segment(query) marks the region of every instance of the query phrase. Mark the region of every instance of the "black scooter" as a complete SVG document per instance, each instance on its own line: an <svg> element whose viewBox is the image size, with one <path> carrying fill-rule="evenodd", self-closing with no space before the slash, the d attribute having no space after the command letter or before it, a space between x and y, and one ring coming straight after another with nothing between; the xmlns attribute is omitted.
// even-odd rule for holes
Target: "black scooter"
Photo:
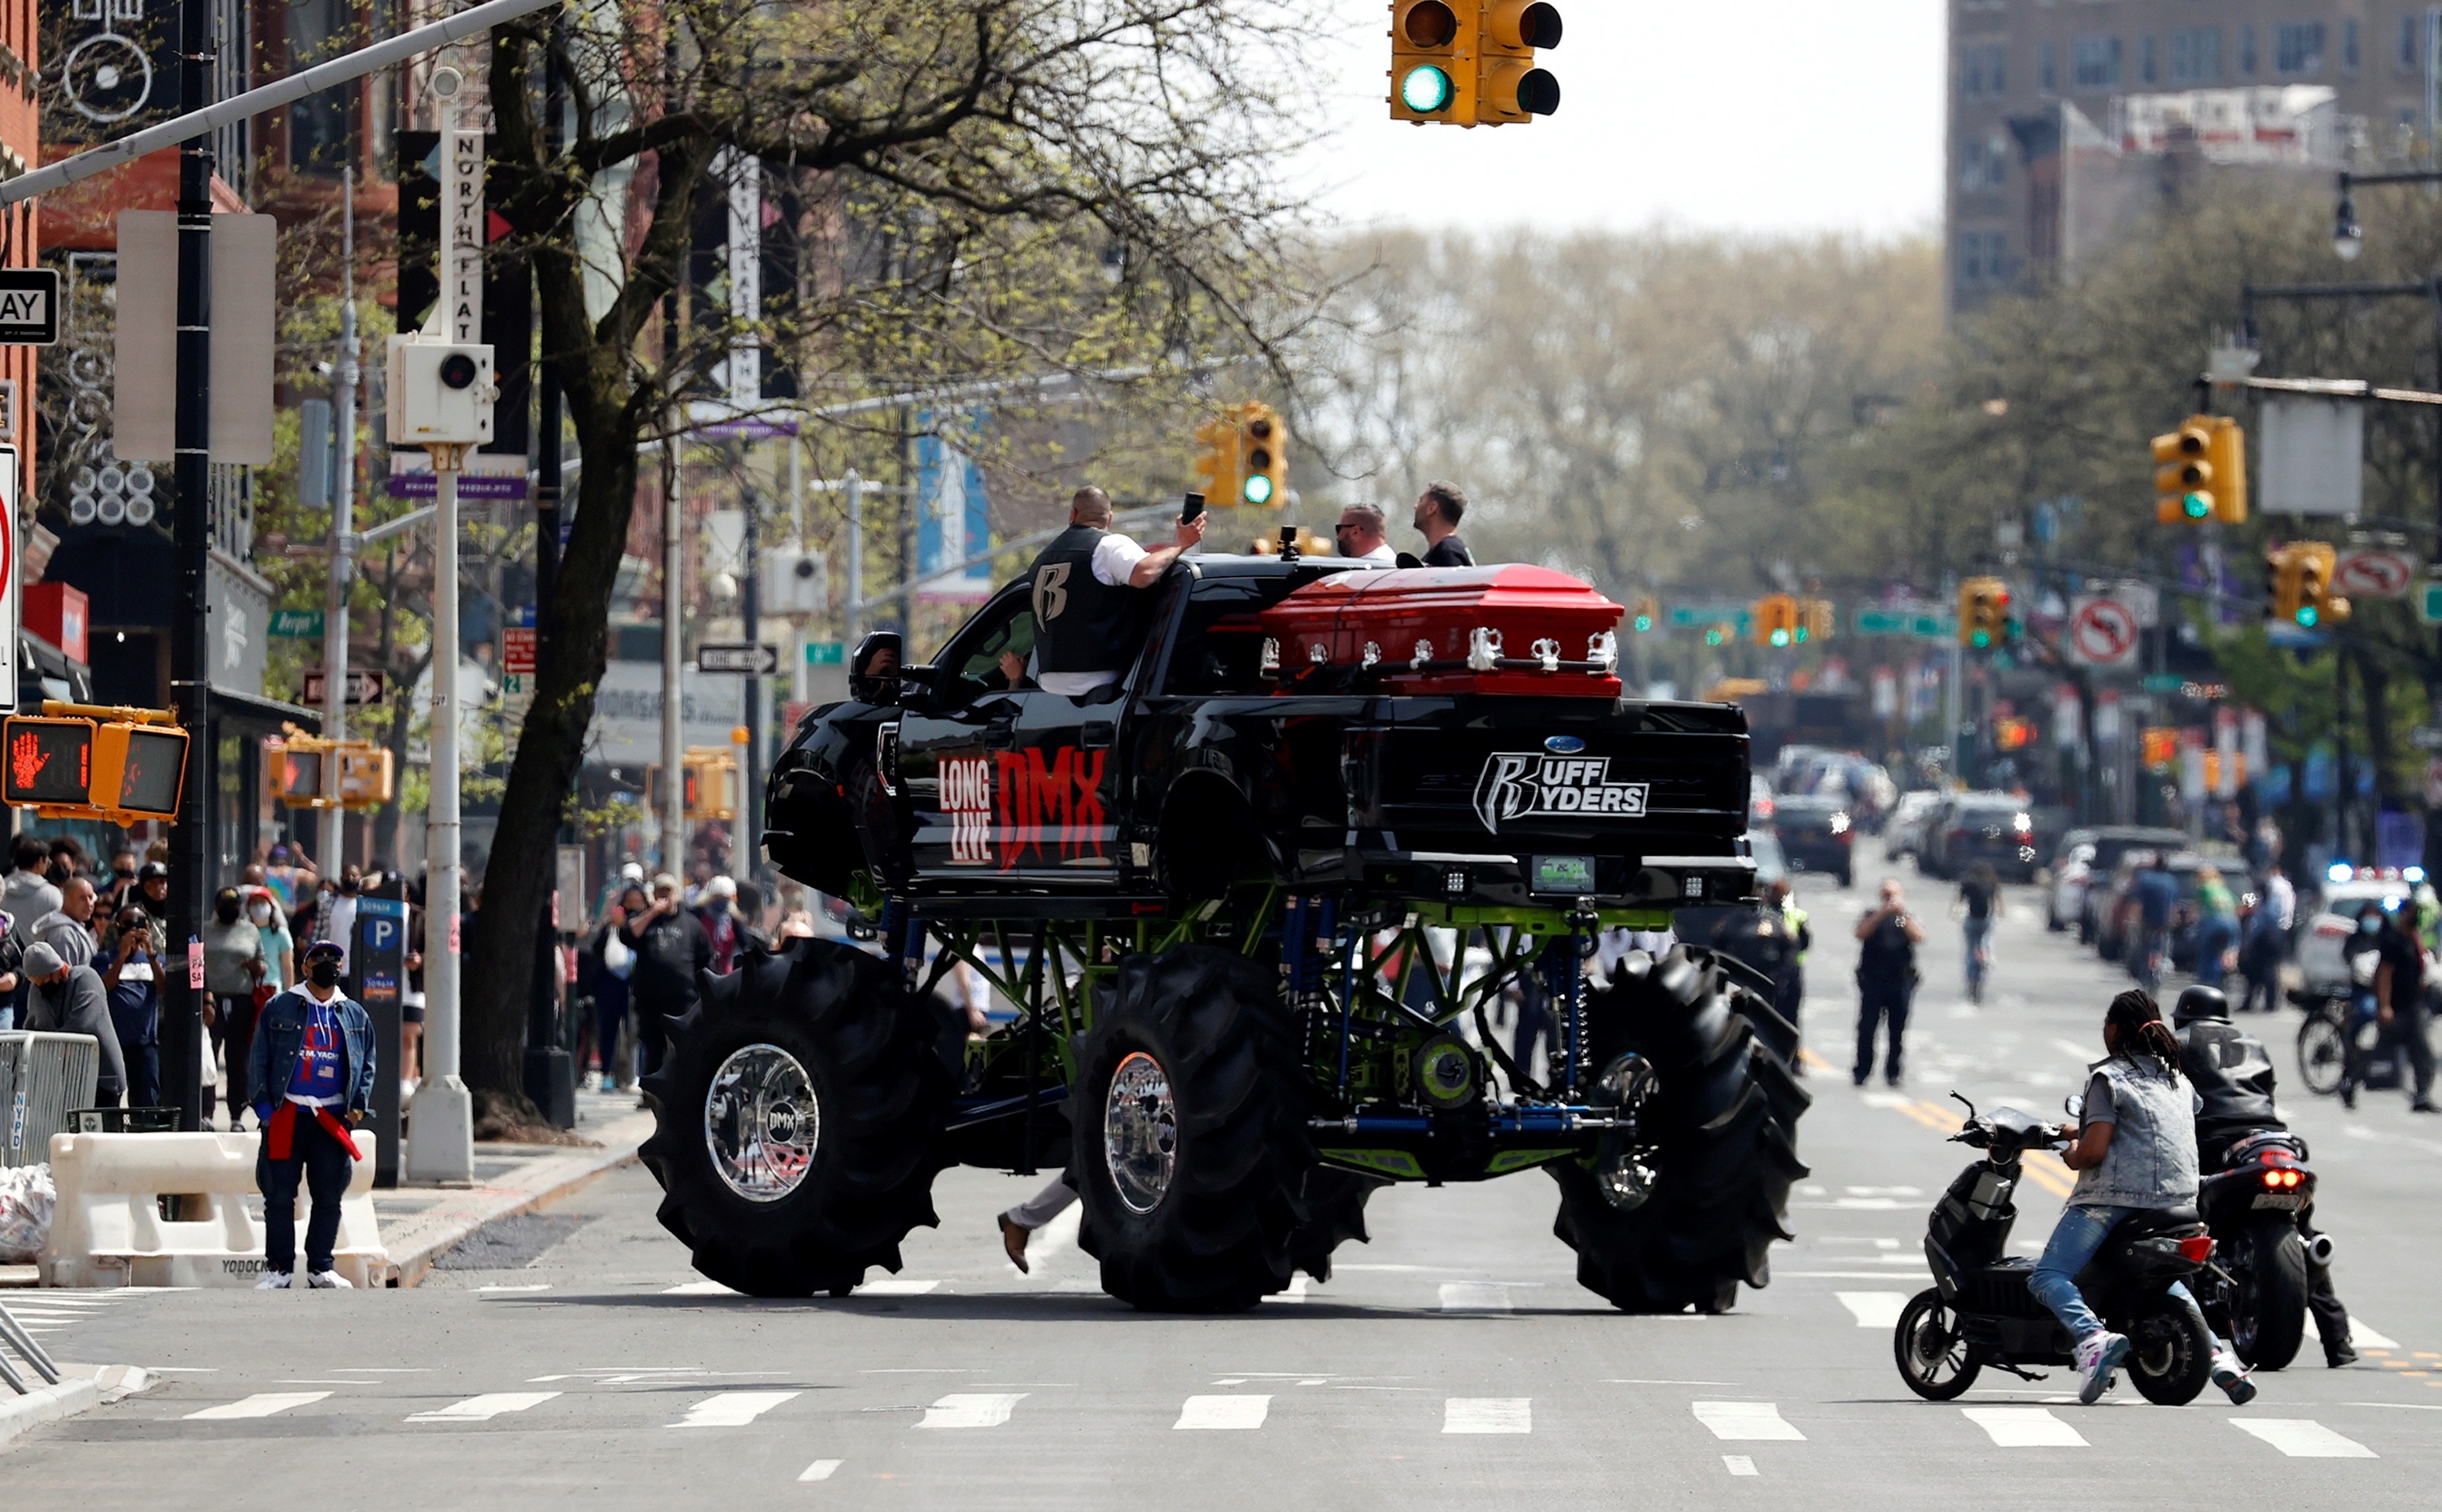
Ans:
<svg viewBox="0 0 2442 1512"><path fill-rule="evenodd" d="M2059 1146L2053 1128L2027 1113L2004 1105L1986 1117L1954 1091L1968 1111L1966 1125L1950 1139L1986 1153L1955 1179L1931 1212L1924 1250L1937 1284L1905 1304L1894 1333L1897 1368L1910 1389L1926 1399L1948 1400L1966 1393L1986 1364L2030 1381L2043 1379L2026 1366L2073 1366L2073 1341L2052 1314L2029 1293L2033 1259L2006 1253L2025 1150ZM2168 1287L2207 1268L2214 1245L2192 1208L2138 1214L2114 1230L2091 1264L2076 1279L2079 1290L2107 1327L2131 1339L2125 1365L2142 1396L2159 1405L2185 1405L2211 1382L2212 1339L2194 1313L2167 1294Z"/></svg>
<svg viewBox="0 0 2442 1512"><path fill-rule="evenodd" d="M2251 1369L2280 1370L2292 1361L2304 1339L2307 1315L2309 1244L2319 1247L2328 1260L2329 1237L2305 1238L2301 1220L2313 1202L2316 1183L2304 1139L2287 1131L2263 1130L2241 1137L2223 1156L2222 1168L2202 1178L2197 1207L2225 1260L2196 1291L2209 1318L2226 1329L2233 1350Z"/></svg>

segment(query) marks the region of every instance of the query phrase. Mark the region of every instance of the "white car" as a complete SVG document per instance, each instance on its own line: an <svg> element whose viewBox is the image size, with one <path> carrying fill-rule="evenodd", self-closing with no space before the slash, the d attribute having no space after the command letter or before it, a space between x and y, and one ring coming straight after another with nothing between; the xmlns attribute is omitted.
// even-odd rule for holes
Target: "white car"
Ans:
<svg viewBox="0 0 2442 1512"><path fill-rule="evenodd" d="M2300 932L2295 955L2305 991L2317 992L2348 985L2352 979L2347 944L2356 932L2358 916L2365 902L2378 901L2389 911L2403 905L2413 893L2414 884L2405 878L2369 875L2370 868L2360 868L2360 874L2343 881L2327 881L2313 917Z"/></svg>
<svg viewBox="0 0 2442 1512"><path fill-rule="evenodd" d="M2047 920L2048 930L2060 931L2070 927L2070 921L2082 919L2086 893L2091 878L2096 847L2090 841L2068 845L2052 865Z"/></svg>
<svg viewBox="0 0 2442 1512"><path fill-rule="evenodd" d="M1914 790L1900 796L1884 831L1886 861L1896 862L1904 855L1916 854L1923 843L1922 824L1943 795L1939 790Z"/></svg>

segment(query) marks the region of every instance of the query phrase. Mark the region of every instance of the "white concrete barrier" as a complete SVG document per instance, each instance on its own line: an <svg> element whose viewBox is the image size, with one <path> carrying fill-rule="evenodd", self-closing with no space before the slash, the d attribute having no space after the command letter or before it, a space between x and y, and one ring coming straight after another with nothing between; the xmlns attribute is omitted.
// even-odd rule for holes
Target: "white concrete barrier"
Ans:
<svg viewBox="0 0 2442 1512"><path fill-rule="evenodd" d="M254 1170L261 1138L257 1134L187 1133L183 1134L57 1134L49 1144L52 1175L58 1195L50 1233L38 1262L45 1286L251 1286L263 1273L264 1232L248 1200L259 1201ZM374 1135L359 1129L354 1139L365 1157L355 1163L341 1212L334 1261L337 1272L359 1287L385 1285L391 1269L371 1197L374 1169ZM300 1272L311 1199L301 1181L296 1205Z"/></svg>

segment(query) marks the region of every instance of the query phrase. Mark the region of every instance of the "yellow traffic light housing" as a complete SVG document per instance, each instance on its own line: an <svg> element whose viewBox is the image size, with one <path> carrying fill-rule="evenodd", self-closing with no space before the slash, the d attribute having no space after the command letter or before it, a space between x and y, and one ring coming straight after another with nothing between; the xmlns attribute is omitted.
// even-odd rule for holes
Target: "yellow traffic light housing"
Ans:
<svg viewBox="0 0 2442 1512"><path fill-rule="evenodd" d="M2153 438L2151 446L2154 463L2158 523L2197 523L2215 518L2218 474L2214 465L2214 416L2193 416L2176 431Z"/></svg>
<svg viewBox="0 0 2442 1512"><path fill-rule="evenodd" d="M1537 50L1558 46L1563 31L1559 11L1546 0L1392 0L1391 118L1416 123L1440 122L1466 126L1522 123L1558 110L1560 87L1551 72L1537 66Z"/></svg>
<svg viewBox="0 0 2442 1512"><path fill-rule="evenodd" d="M2212 519L2224 524L2242 524L2248 519L2249 499L2246 472L2245 430L2234 418L2224 416L2210 417L2211 432L2208 454L2213 488Z"/></svg>
<svg viewBox="0 0 2442 1512"><path fill-rule="evenodd" d="M1836 622L1834 606L1830 600L1821 598L1803 598L1798 601L1798 640L1802 643L1819 642L1830 638L1835 633Z"/></svg>
<svg viewBox="0 0 2442 1512"><path fill-rule="evenodd" d="M0 727L0 800L10 806L32 808L46 819L86 818L125 826L140 820L176 823L190 743L188 732L174 723L172 711L90 706L49 701L40 717L9 716Z"/></svg>
<svg viewBox="0 0 2442 1512"><path fill-rule="evenodd" d="M1216 417L1199 426L1194 433L1199 447L1193 470L1199 482L1198 490L1211 504L1217 506L1234 503L1240 497L1238 427L1231 418Z"/></svg>
<svg viewBox="0 0 2442 1512"><path fill-rule="evenodd" d="M1630 623L1631 629L1637 632L1649 632L1658 628L1661 618L1661 607L1655 595L1644 594L1636 599L1631 610Z"/></svg>
<svg viewBox="0 0 2442 1512"><path fill-rule="evenodd" d="M2265 617L2268 623L2294 624L2300 605L2300 578L2294 547L2275 544L2268 547L2265 554L2264 583L2266 601Z"/></svg>
<svg viewBox="0 0 2442 1512"><path fill-rule="evenodd" d="M1753 608L1753 638L1757 644L1776 648L1787 648L1796 645L1800 635L1796 599L1787 594L1774 594L1758 601Z"/></svg>
<svg viewBox="0 0 2442 1512"><path fill-rule="evenodd" d="M1256 401L1239 406L1237 431L1238 460L1236 494L1226 497L1230 502L1262 507L1280 507L1286 502L1286 429L1279 414L1270 407Z"/></svg>
<svg viewBox="0 0 2442 1512"><path fill-rule="evenodd" d="M683 756L683 812L688 821L733 821L738 811L738 765L731 749L724 747L689 747ZM663 800L664 767L655 764L647 768L647 791L653 811L660 811Z"/></svg>
<svg viewBox="0 0 2442 1512"><path fill-rule="evenodd" d="M1490 125L1529 122L1534 116L1554 114L1559 103L1559 84L1553 74L1536 65L1536 50L1558 46L1563 28L1558 9L1545 0L1495 0L1484 6L1480 38L1482 60L1478 72L1474 122Z"/></svg>
<svg viewBox="0 0 2442 1512"><path fill-rule="evenodd" d="M1980 650L2003 645L2009 639L2011 596L2004 580L1994 576L1978 576L1962 580L1959 592L1959 633L1961 644Z"/></svg>
<svg viewBox="0 0 2442 1512"><path fill-rule="evenodd" d="M334 739L291 733L281 742L271 774L274 798L289 808L369 811L392 801L396 788L393 753L367 739Z"/></svg>
<svg viewBox="0 0 2442 1512"><path fill-rule="evenodd" d="M2324 541L2293 542L2287 550L2289 567L2295 582L2295 596L2289 617L2301 628L2312 629L2331 627L2345 622L2353 612L2349 599L2332 592L2332 582L2338 560L2335 547Z"/></svg>

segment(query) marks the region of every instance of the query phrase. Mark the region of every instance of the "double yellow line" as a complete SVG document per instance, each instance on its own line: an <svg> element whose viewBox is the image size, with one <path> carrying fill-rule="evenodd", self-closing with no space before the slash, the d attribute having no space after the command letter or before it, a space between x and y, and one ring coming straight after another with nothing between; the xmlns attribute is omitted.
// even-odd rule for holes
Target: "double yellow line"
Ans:
<svg viewBox="0 0 2442 1512"><path fill-rule="evenodd" d="M2030 1179L2057 1197L2066 1199L2071 1193L2074 1183L2074 1175L2050 1150L2034 1149L2024 1152L2021 1167ZM1928 1102L1908 1102L1893 1104L1893 1110L1909 1119L1946 1136L1957 1132L1963 1124L1964 1120L1945 1104Z"/></svg>

